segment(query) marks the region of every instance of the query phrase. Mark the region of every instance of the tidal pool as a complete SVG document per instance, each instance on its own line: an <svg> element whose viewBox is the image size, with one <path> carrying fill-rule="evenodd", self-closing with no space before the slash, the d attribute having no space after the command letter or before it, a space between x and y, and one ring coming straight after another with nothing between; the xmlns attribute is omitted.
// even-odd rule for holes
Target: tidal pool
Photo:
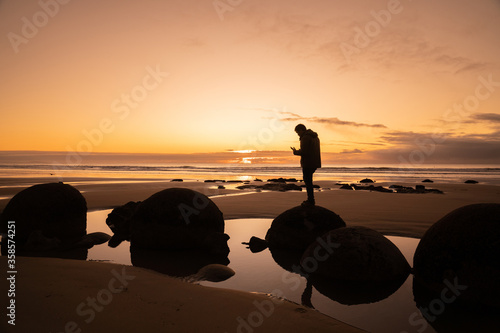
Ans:
<svg viewBox="0 0 500 333"><path fill-rule="evenodd" d="M217 288L233 289L251 292L271 294L283 297L295 303L312 306L320 312L344 322L371 332L408 332L436 332L433 328L424 320L414 301L412 286L412 274L401 285L397 285L391 290L356 290L352 293L341 286L318 287L308 282L306 278L283 268L283 262L277 263L282 258L268 249L254 254L241 242L248 242L252 235L263 239L273 219L235 219L226 221L226 233L231 237L228 243L230 250L228 267L232 268L237 274L223 282L198 282L202 285ZM190 274L190 269L181 267L177 270L163 269L161 265L183 265L185 258L158 257L158 259L148 258L148 254L139 256L135 253L132 261L129 242L124 242L116 248L111 248L104 244L94 247L88 251L87 260L106 261L127 265L133 264L165 272L175 271L175 275L179 276L184 270L186 275ZM111 210L88 212L87 233L100 231L112 234L104 221ZM392 236L387 236L401 251L412 267L413 255L420 239Z"/></svg>

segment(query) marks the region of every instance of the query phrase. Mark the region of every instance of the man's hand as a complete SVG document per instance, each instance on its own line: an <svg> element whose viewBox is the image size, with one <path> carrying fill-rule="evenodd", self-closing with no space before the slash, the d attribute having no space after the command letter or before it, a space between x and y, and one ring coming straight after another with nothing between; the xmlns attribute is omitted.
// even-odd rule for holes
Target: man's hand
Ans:
<svg viewBox="0 0 500 333"><path fill-rule="evenodd" d="M290 147L293 152L295 153L296 152L296 148L294 147Z"/></svg>

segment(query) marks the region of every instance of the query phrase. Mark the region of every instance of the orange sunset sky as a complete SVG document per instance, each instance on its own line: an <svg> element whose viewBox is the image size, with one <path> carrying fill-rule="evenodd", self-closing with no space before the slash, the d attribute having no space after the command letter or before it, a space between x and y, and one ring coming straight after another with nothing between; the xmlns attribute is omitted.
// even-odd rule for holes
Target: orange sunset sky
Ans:
<svg viewBox="0 0 500 333"><path fill-rule="evenodd" d="M323 160L328 163L398 163L404 160L414 163L476 163L495 164L500 162L500 1L496 0L316 0L312 1L274 0L126 0L40 0L0 0L0 113L0 151L43 151L117 153L141 153L188 154L236 155L266 158L258 161L295 161L288 148L299 144L293 127L299 122L319 133L322 145Z"/></svg>

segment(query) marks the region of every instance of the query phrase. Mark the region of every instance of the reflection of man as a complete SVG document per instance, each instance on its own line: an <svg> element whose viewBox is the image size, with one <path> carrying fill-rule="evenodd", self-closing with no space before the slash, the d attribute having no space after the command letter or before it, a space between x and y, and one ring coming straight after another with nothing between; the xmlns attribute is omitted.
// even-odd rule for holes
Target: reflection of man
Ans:
<svg viewBox="0 0 500 333"><path fill-rule="evenodd" d="M300 161L303 173L303 179L306 186L307 194L307 200L302 203L314 205L315 203L313 187L313 174L316 170L316 169L321 167L320 146L320 141L317 133L307 128L302 124L298 124L295 128L295 132L300 136L300 148L298 151L295 147L291 147L294 155L300 155L301 159Z"/></svg>

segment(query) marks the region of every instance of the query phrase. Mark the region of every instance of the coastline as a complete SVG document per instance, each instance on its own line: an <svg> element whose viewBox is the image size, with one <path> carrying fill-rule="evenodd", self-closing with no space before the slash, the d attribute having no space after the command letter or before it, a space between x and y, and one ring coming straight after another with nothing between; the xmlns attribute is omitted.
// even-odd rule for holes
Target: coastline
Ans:
<svg viewBox="0 0 500 333"><path fill-rule="evenodd" d="M433 188L441 190L443 194L428 193L424 194L410 193L384 193L368 191L358 191L340 190L335 181L314 181L323 189L314 193L317 205L330 209L342 217L347 225L370 227L384 234L420 238L430 226L452 210L470 204L500 202L500 186L483 184L439 183L426 184L426 188ZM157 192L167 188L178 187L190 188L211 197L223 213L225 219L252 218L274 218L284 211L300 204L305 199L305 191L289 191L285 192L244 190L234 189L239 184L217 183L207 183L200 181L173 182L169 180L97 178L93 179L83 178L71 178L64 182L74 186L82 193L87 202L88 211L111 209L131 201L142 201ZM4 186L0 190L0 212L13 195L32 184L54 181L47 178L24 178L22 187L4 182ZM388 186L394 183L376 183L377 186ZM397 183L404 186L415 186L415 183ZM218 185L224 185L226 189L218 189Z"/></svg>

